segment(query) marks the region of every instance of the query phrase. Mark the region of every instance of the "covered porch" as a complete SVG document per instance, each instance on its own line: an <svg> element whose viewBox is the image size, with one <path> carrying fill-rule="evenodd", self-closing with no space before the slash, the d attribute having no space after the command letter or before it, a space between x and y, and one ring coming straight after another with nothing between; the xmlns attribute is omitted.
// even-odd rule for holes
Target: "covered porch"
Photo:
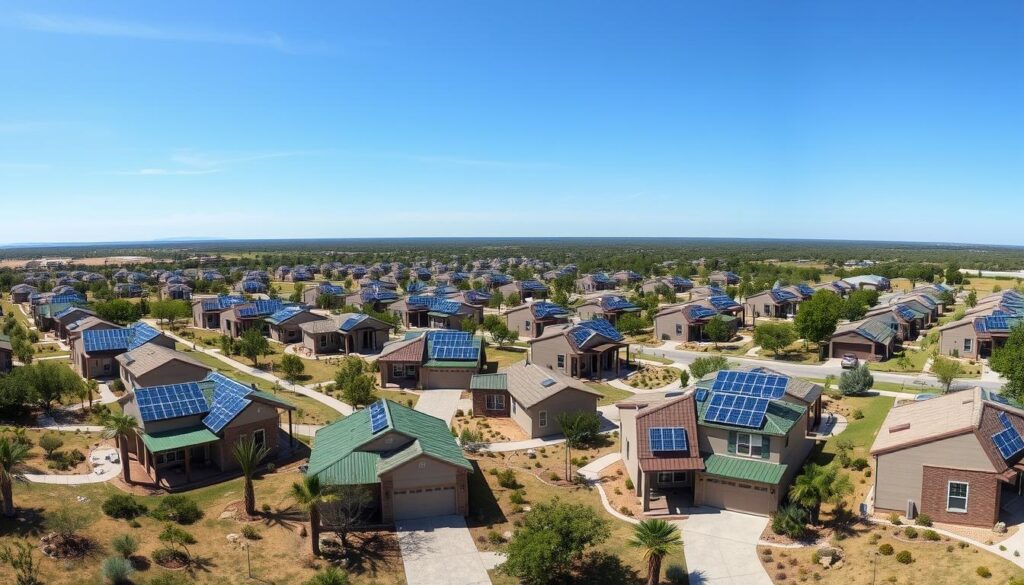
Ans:
<svg viewBox="0 0 1024 585"><path fill-rule="evenodd" d="M136 435L136 449L137 461L156 486L161 486L163 479L169 488L172 484L172 479L189 483L204 475L217 475L220 471L219 450L211 448L221 439L204 426L194 427L150 433L141 433Z"/></svg>
<svg viewBox="0 0 1024 585"><path fill-rule="evenodd" d="M587 351L574 355L569 356L569 367L570 375L575 378L598 380L609 379L615 379L621 377L623 367L621 352L624 348L626 353L625 359L627 364L629 360L629 345L624 343L609 343L597 346Z"/></svg>
<svg viewBox="0 0 1024 585"><path fill-rule="evenodd" d="M641 499L642 509L645 515L654 516L674 516L684 514L686 509L692 507L694 502L694 490L697 472L704 469L703 461L698 457L665 457L652 459L640 459L635 488L637 496Z"/></svg>

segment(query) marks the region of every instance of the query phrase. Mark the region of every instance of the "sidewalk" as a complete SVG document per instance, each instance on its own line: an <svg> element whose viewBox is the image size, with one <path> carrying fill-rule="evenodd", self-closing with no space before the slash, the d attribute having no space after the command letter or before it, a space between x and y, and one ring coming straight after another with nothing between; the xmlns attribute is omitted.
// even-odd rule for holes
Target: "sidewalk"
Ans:
<svg viewBox="0 0 1024 585"><path fill-rule="evenodd" d="M110 447L104 447L95 450L90 454L89 463L94 466L92 472L87 474L62 475L52 474L26 474L22 476L25 480L35 483L66 485L79 485L106 482L116 477L121 473L122 467L120 463L113 463L106 458L112 454L117 454L117 449Z"/></svg>

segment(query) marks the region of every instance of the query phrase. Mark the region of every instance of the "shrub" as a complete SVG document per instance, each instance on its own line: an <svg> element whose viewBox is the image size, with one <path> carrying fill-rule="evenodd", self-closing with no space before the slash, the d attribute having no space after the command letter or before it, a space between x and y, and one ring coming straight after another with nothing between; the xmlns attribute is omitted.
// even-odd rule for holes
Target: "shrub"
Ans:
<svg viewBox="0 0 1024 585"><path fill-rule="evenodd" d="M985 566L980 566L976 568L976 574L983 578L990 578L992 575L991 571Z"/></svg>
<svg viewBox="0 0 1024 585"><path fill-rule="evenodd" d="M684 568L678 565L670 565L665 572L665 579L672 585L683 585L688 583L688 574Z"/></svg>
<svg viewBox="0 0 1024 585"><path fill-rule="evenodd" d="M898 513L893 512L889 516L889 520L893 525L898 526L902 525L901 519Z"/></svg>
<svg viewBox="0 0 1024 585"><path fill-rule="evenodd" d="M932 541L937 541L941 540L941 536L935 531L930 529L927 529L922 532L922 536L925 540Z"/></svg>
<svg viewBox="0 0 1024 585"><path fill-rule="evenodd" d="M112 541L112 547L115 552L119 553L122 557L127 559L133 556L139 549L139 543L137 538L130 534L123 534L114 537Z"/></svg>
<svg viewBox="0 0 1024 585"><path fill-rule="evenodd" d="M38 445L46 452L46 457L49 458L53 456L53 452L63 446L64 442L59 436L53 433L44 433L39 439Z"/></svg>
<svg viewBox="0 0 1024 585"><path fill-rule="evenodd" d="M883 555L888 556L894 554L894 549L892 545L888 543L884 543L878 547L878 552Z"/></svg>
<svg viewBox="0 0 1024 585"><path fill-rule="evenodd" d="M261 535L256 527L250 524L247 524L242 527L241 532L243 536L248 540L257 540L261 539Z"/></svg>
<svg viewBox="0 0 1024 585"><path fill-rule="evenodd" d="M865 470L865 476L866 478L870 478L872 475L872 471L870 468Z"/></svg>
<svg viewBox="0 0 1024 585"><path fill-rule="evenodd" d="M161 502L157 508L152 511L150 515L157 520L166 521L172 521L184 525L192 524L200 519L203 514L196 503L186 496L180 495L171 495L165 497Z"/></svg>
<svg viewBox="0 0 1024 585"><path fill-rule="evenodd" d="M902 550L896 554L895 558L899 563L904 564L909 564L913 562L913 558L911 552L907 550Z"/></svg>
<svg viewBox="0 0 1024 585"><path fill-rule="evenodd" d="M499 471L498 471L496 475L499 486L508 489L515 489L519 487L519 485L517 481L515 472L511 469L504 469Z"/></svg>
<svg viewBox="0 0 1024 585"><path fill-rule="evenodd" d="M103 513L112 518L131 520L146 513L147 509L146 506L136 501L131 495L125 494L114 494L107 498L101 506Z"/></svg>
<svg viewBox="0 0 1024 585"><path fill-rule="evenodd" d="M861 471L865 469L870 465L866 458L857 458L852 461L850 465L853 469L857 471Z"/></svg>
<svg viewBox="0 0 1024 585"><path fill-rule="evenodd" d="M851 415L854 420L859 420L864 418L864 414L862 410L860 409L856 409L852 411Z"/></svg>
<svg viewBox="0 0 1024 585"><path fill-rule="evenodd" d="M552 481L560 481L560 477L557 473L553 471L549 473L549 480Z"/></svg>
<svg viewBox="0 0 1024 585"><path fill-rule="evenodd" d="M124 557L116 556L106 558L102 565L102 573L105 580L114 585L121 585L131 582L131 576L135 569L130 564Z"/></svg>
<svg viewBox="0 0 1024 585"><path fill-rule="evenodd" d="M932 527L932 521L929 515L925 514L920 514L915 520L915 524L919 526L928 527Z"/></svg>
<svg viewBox="0 0 1024 585"><path fill-rule="evenodd" d="M904 533L905 537L912 539L916 539L918 536L918 532L913 526L909 526L905 528Z"/></svg>
<svg viewBox="0 0 1024 585"><path fill-rule="evenodd" d="M488 533L487 538L488 542L493 545L498 545L503 544L505 540L503 536L498 531L492 530Z"/></svg>
<svg viewBox="0 0 1024 585"><path fill-rule="evenodd" d="M628 477L625 481L625 487L630 490L634 490L634 485L633 481L629 478Z"/></svg>
<svg viewBox="0 0 1024 585"><path fill-rule="evenodd" d="M518 505L523 505L526 501L524 493L521 489L517 489L511 493L509 499L511 503Z"/></svg>

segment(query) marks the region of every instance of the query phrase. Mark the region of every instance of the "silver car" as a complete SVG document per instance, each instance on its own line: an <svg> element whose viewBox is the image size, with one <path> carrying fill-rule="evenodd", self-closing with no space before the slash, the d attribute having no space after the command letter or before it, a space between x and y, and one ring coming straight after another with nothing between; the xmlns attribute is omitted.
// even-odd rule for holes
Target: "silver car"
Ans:
<svg viewBox="0 0 1024 585"><path fill-rule="evenodd" d="M842 355L841 362L841 367L844 369L852 369L858 367L859 363L859 359L856 355L849 353Z"/></svg>

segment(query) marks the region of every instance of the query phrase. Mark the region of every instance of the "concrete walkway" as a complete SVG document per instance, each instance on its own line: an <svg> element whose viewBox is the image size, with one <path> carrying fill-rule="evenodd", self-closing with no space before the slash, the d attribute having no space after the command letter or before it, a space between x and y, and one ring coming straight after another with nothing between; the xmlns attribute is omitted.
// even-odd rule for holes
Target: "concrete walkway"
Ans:
<svg viewBox="0 0 1024 585"><path fill-rule="evenodd" d="M422 412L441 419L450 424L459 406L462 390L426 390L421 393L414 410Z"/></svg>
<svg viewBox="0 0 1024 585"><path fill-rule="evenodd" d="M51 474L26 474L22 476L25 480L35 483L66 485L77 485L106 482L118 476L121 472L122 467L120 463L112 463L109 458L118 459L116 448L105 447L94 450L91 455L89 460L93 468L93 472L88 474L63 475Z"/></svg>
<svg viewBox="0 0 1024 585"><path fill-rule="evenodd" d="M684 550L690 585L773 585L771 580L759 560L756 549L761 534L767 525L767 518L707 507L693 508L687 519L674 521L680 528L684 542ZM670 566L674 560L670 557L665 559L663 566Z"/></svg>
<svg viewBox="0 0 1024 585"><path fill-rule="evenodd" d="M408 585L491 585L484 563L484 559L477 548L462 516L442 516L398 522L396 528Z"/></svg>

